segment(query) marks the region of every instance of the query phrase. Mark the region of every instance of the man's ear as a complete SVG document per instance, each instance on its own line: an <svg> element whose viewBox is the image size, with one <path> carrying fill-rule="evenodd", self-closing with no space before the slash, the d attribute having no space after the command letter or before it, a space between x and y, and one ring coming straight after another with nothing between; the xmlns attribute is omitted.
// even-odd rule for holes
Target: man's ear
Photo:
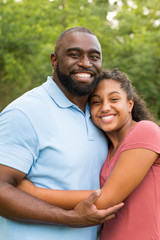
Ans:
<svg viewBox="0 0 160 240"><path fill-rule="evenodd" d="M51 61L53 69L56 69L57 67L57 61L58 63L57 55L54 53L52 53L51 56Z"/></svg>

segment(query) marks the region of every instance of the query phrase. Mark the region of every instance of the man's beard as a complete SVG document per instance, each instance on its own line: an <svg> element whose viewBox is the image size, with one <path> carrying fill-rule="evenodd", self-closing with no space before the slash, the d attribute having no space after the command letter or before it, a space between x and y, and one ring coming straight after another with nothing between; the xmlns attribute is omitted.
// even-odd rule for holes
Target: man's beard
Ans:
<svg viewBox="0 0 160 240"><path fill-rule="evenodd" d="M94 79L91 84L87 85L82 85L74 81L70 75L68 76L64 74L61 71L60 73L59 67L59 63L57 66L57 69L55 70L57 74L58 78L61 83L65 88L66 89L71 93L74 95L79 96L86 96L92 93L92 92L99 82L100 81L100 77Z"/></svg>

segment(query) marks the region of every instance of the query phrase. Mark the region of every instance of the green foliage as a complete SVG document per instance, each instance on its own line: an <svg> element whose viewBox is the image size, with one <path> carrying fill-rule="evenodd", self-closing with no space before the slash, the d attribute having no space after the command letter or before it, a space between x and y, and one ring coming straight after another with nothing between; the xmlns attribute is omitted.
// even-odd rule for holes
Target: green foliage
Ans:
<svg viewBox="0 0 160 240"><path fill-rule="evenodd" d="M160 18L160 9L159 0L140 0L129 1L125 0L121 1L123 4L121 8L119 6L119 1L117 0L113 6L109 5L109 1L103 0L91 0L93 1L83 0L78 1L72 0L56 0L52 1L46 0L22 0L18 2L14 0L0 0L0 93L1 101L0 110L2 110L9 102L28 90L44 82L47 76L52 74L52 70L50 62L50 55L54 50L54 45L59 34L66 29L75 26L85 26L94 32L101 42L103 54L103 68L109 68L118 67L121 71L125 71L148 103L148 105L157 117L160 118L160 103L159 99L160 85L160 25L156 25ZM107 13L115 10L117 14L115 18L118 22L118 27L114 27L112 22L106 19Z"/></svg>
<svg viewBox="0 0 160 240"><path fill-rule="evenodd" d="M133 8L129 6L126 0L121 10L117 15L117 19L119 20L119 28L115 30L114 36L115 36L113 43L110 47L110 55L109 53L110 60L109 64L105 63L105 67L117 67L123 71L127 72L129 76L132 80L134 84L146 101L148 106L157 117L160 118L160 103L159 99L160 87L160 45L160 25L158 26L155 25L156 21L160 19L160 8L157 0L151 2L149 1L134 1L135 5Z"/></svg>

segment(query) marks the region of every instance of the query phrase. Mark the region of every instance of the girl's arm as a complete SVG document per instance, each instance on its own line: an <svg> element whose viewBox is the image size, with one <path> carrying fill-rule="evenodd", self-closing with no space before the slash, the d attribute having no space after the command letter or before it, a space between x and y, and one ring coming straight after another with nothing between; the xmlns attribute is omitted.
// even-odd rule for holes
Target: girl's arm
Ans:
<svg viewBox="0 0 160 240"><path fill-rule="evenodd" d="M113 205L122 201L128 197L136 188L141 182L159 155L156 153L150 150L146 149L130 149L132 150L128 150L121 153L116 165L111 174L104 185L102 189L101 197L97 200L96 204L98 208L105 208Z"/></svg>
<svg viewBox="0 0 160 240"><path fill-rule="evenodd" d="M122 152L118 160L116 165L111 174L107 180L101 191L101 194L99 198L96 202L97 208L101 209L105 209L115 205L123 201L128 195L132 193L137 186L138 186L145 176L158 156L158 154L150 150L146 149L133 149ZM94 191L90 190L62 190L53 190L35 187L33 184L26 180L19 185L20 189L27 192L36 197L46 201L50 203L61 207L67 209L72 209L81 201L87 198Z"/></svg>
<svg viewBox="0 0 160 240"><path fill-rule="evenodd" d="M49 189L37 187L30 181L26 179L25 178L18 186L18 188L36 197L49 203L60 207L66 209L72 209L80 202L87 198L93 191L91 190L67 190L63 190Z"/></svg>

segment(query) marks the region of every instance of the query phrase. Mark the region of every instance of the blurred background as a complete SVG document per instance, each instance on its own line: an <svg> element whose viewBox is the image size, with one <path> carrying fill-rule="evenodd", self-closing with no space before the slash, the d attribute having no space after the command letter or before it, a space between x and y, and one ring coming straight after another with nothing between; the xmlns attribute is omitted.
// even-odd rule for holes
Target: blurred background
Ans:
<svg viewBox="0 0 160 240"><path fill-rule="evenodd" d="M10 102L26 91L39 85L46 80L47 75L52 75L52 69L50 61L50 55L54 50L54 46L57 38L62 32L68 28L76 26L83 26L88 28L96 34L102 46L103 58L103 67L110 69L117 67L122 71L126 72L136 88L146 101L148 106L157 118L160 119L160 5L159 0L132 0L125 1L121 0L67 0L0 0L0 111Z"/></svg>

